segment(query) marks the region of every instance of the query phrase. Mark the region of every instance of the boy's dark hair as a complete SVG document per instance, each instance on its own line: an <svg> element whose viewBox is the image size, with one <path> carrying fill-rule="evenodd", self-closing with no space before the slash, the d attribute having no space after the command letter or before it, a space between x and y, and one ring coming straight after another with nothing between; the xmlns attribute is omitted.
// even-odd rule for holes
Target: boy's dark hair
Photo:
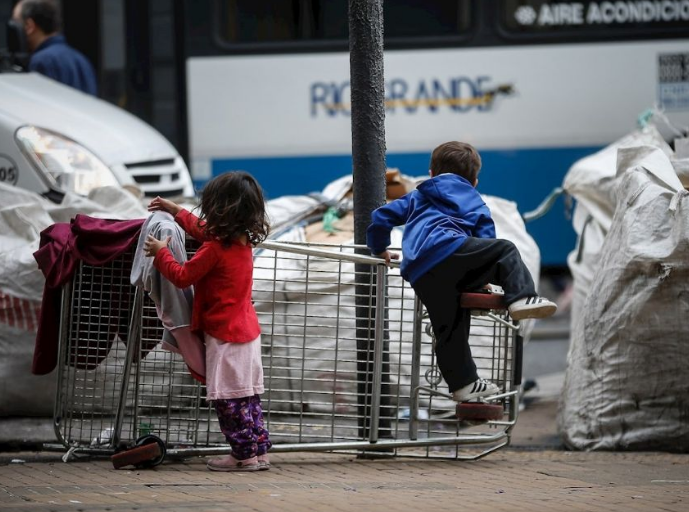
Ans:
<svg viewBox="0 0 689 512"><path fill-rule="evenodd" d="M439 145L432 153L430 164L430 170L434 176L447 173L455 174L463 177L473 184L476 180L482 165L480 155L474 147L466 143L454 141Z"/></svg>
<svg viewBox="0 0 689 512"><path fill-rule="evenodd" d="M262 189L252 175L242 171L235 171L223 174L213 179L204 187L199 205L201 212L198 222L205 224L204 228L208 236L220 240L224 245L228 246L236 239L245 234L249 237L250 244L256 245L264 240L268 236L269 230L265 208L265 203Z"/></svg>
<svg viewBox="0 0 689 512"><path fill-rule="evenodd" d="M61 29L61 22L59 9L57 3L52 0L23 0L21 6L20 10L22 21L32 18L34 22L45 34L51 34L57 32Z"/></svg>

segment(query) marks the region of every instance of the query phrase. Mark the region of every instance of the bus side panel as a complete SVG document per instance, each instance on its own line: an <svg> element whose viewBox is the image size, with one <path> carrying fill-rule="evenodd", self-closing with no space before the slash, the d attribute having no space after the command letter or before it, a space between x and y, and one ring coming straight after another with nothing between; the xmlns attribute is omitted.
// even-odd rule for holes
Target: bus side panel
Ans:
<svg viewBox="0 0 689 512"><path fill-rule="evenodd" d="M476 145L485 161L479 190L516 201L522 213L536 206L553 187L560 185L569 166L578 159L634 130L638 114L659 102L679 126L689 126L689 83L667 82L658 62L669 55L689 55L687 39L638 42L389 51L386 55L386 136L389 165L411 175L426 175L430 151L441 142L460 139ZM272 197L290 193L306 193L317 190L332 179L351 172L351 130L349 112L349 56L344 53L193 58L188 60L188 99L193 177L200 186L216 173L239 168L255 173ZM559 207L550 219L541 220L528 227L541 247L544 263L565 265L565 254L574 247L573 237L558 234L571 232L570 222Z"/></svg>

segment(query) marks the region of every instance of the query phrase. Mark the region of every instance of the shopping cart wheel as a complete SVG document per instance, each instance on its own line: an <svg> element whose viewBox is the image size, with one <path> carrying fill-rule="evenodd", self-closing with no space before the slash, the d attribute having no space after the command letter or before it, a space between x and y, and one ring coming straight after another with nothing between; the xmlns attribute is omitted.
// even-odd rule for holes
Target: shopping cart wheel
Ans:
<svg viewBox="0 0 689 512"><path fill-rule="evenodd" d="M164 442L156 436L152 435L145 435L138 439L133 447L120 452L112 456L111 460L115 469L119 469L126 466L132 465L139 469L151 468L156 466L163 462L166 452L166 448Z"/></svg>
<svg viewBox="0 0 689 512"><path fill-rule="evenodd" d="M502 405L479 402L463 402L456 405L456 415L459 420L475 422L483 422L495 420L499 420L503 417L504 409Z"/></svg>

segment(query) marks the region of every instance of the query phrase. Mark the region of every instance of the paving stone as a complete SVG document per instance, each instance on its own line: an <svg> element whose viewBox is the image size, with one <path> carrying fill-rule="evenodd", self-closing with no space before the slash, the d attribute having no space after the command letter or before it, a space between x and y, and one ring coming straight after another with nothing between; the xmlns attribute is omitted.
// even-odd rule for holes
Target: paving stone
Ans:
<svg viewBox="0 0 689 512"><path fill-rule="evenodd" d="M689 455L654 453L578 453L546 450L534 451L502 450L476 462L395 459L389 460L361 460L349 455L319 454L274 454L272 471L251 473L214 473L206 470L204 459L197 458L179 462L167 462L153 470L115 471L108 460L81 461L66 463L32 459L32 454L22 454L25 464L0 463L0 512L63 511L113 512L126 511L162 512L231 510L235 512L253 511L318 512L326 510L341 512L381 509L385 512L452 509L498 511L528 510L532 512L559 510L689 511Z"/></svg>

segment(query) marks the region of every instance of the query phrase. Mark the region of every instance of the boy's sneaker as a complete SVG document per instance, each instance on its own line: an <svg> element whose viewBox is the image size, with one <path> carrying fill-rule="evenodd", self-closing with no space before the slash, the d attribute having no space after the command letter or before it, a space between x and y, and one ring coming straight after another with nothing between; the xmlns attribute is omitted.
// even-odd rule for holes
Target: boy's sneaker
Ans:
<svg viewBox="0 0 689 512"><path fill-rule="evenodd" d="M557 311L557 305L548 299L538 296L534 296L518 300L508 306L508 308L510 315L513 320L521 320L529 318L543 318L551 316Z"/></svg>
<svg viewBox="0 0 689 512"><path fill-rule="evenodd" d="M453 392L453 400L457 402L465 402L472 399L485 397L499 394L500 390L496 384L481 378L472 383L468 384L468 385Z"/></svg>

